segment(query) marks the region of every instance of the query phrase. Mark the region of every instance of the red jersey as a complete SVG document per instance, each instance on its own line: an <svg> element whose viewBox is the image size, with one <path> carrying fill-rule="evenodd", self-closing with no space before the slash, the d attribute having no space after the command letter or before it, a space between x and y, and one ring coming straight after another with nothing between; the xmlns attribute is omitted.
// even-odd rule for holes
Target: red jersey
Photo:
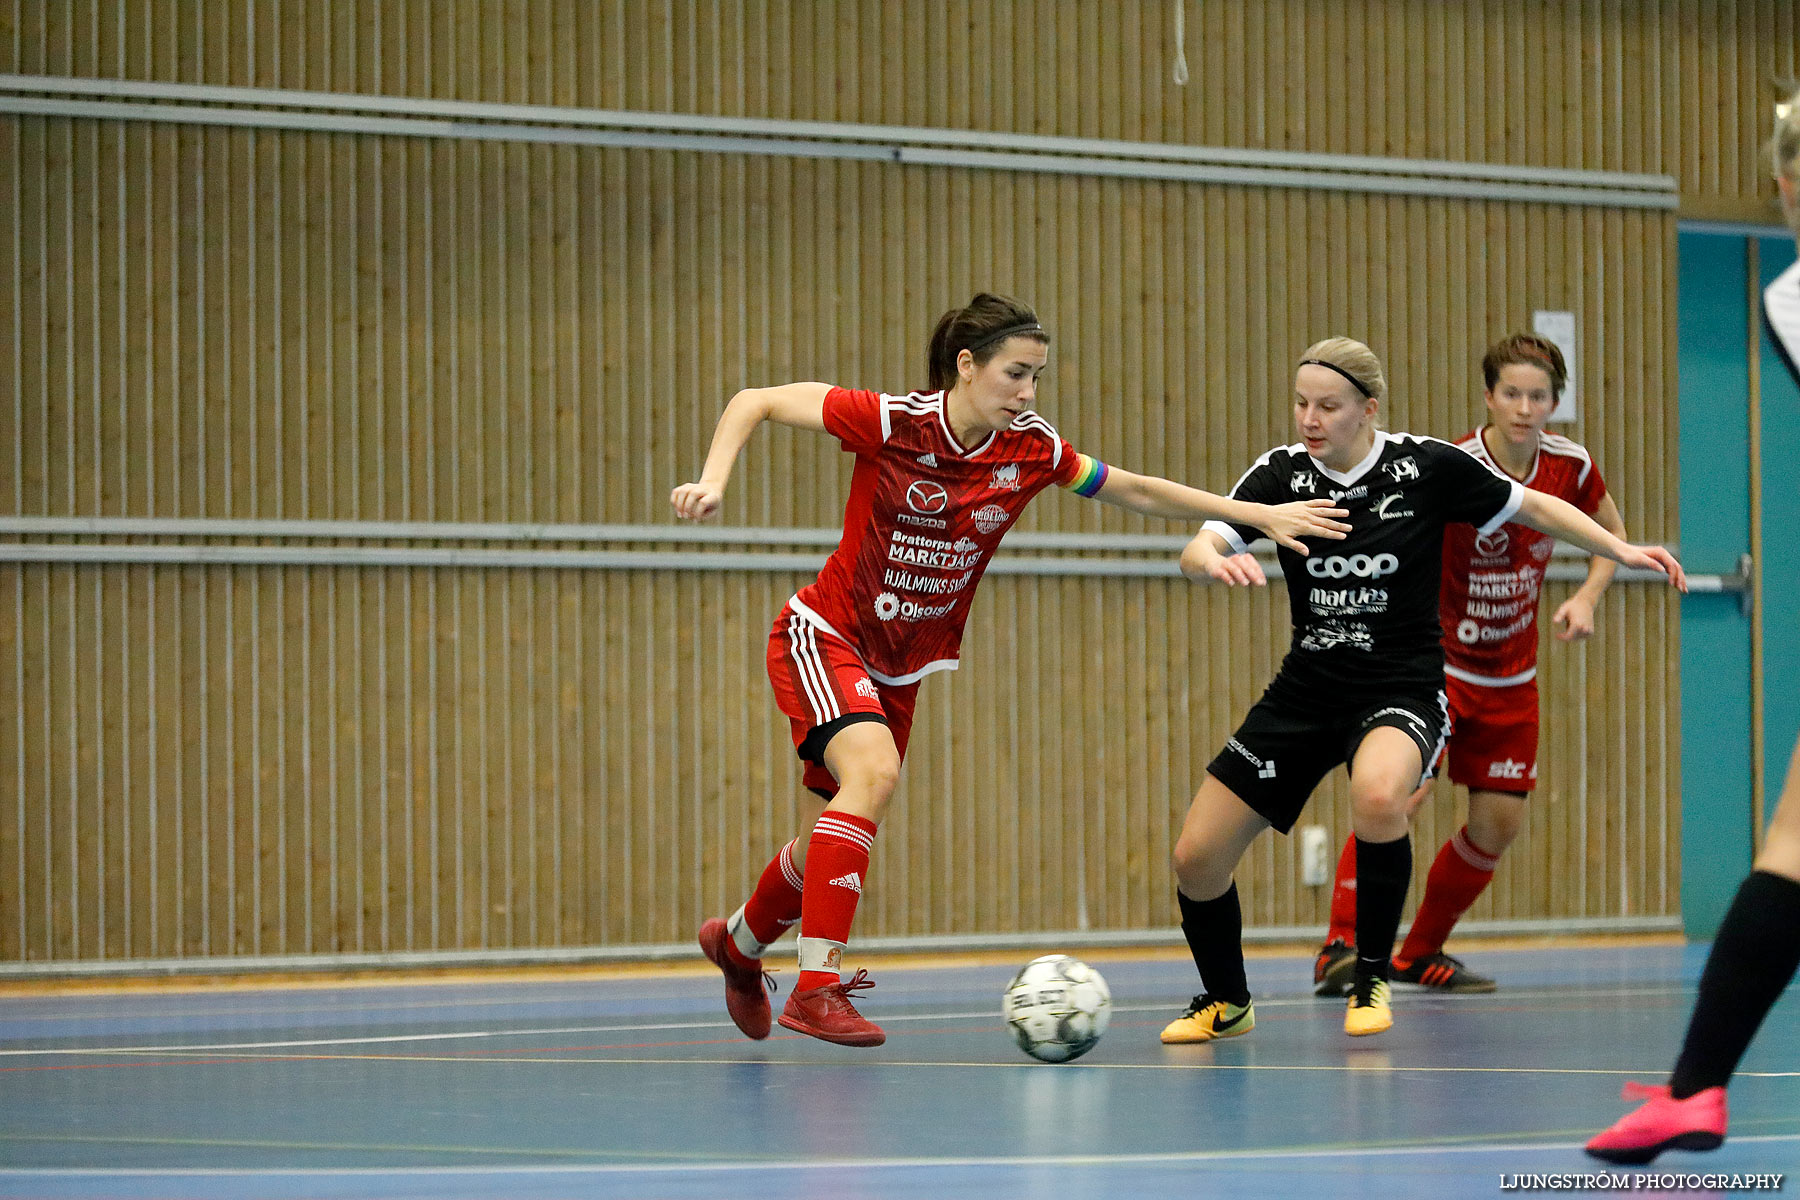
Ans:
<svg viewBox="0 0 1800 1200"><path fill-rule="evenodd" d="M1447 675L1479 686L1506 687L1534 679L1539 639L1536 624L1541 584L1554 546L1553 537L1517 523L1508 523L1484 536L1468 525L1448 525L1445 531L1440 611ZM1532 468L1522 482L1529 488L1561 498L1592 516L1607 490L1586 449L1566 437L1543 433ZM1478 429L1455 444L1502 475L1506 473L1493 459Z"/></svg>
<svg viewBox="0 0 1800 1200"><path fill-rule="evenodd" d="M815 581L792 598L791 607L856 647L872 678L886 684L906 684L934 671L955 667L973 592L1007 529L1036 494L1051 483L1072 486L1105 470L1077 452L1042 417L1029 412L969 448L958 443L945 420L943 391L896 396L832 388L823 407L826 429L857 455L840 543Z"/></svg>

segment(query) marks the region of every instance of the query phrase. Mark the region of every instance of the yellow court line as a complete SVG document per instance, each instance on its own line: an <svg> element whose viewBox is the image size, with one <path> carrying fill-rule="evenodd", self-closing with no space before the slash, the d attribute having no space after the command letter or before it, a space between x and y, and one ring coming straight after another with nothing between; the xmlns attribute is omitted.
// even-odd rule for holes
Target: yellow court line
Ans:
<svg viewBox="0 0 1800 1200"><path fill-rule="evenodd" d="M247 992L365 987L397 987L542 982L591 982L621 979L703 977L716 974L716 968L699 960L697 949L694 961L626 961L595 964L510 965L501 967L361 968L349 970L165 976L150 974L135 977L17 980L0 983L0 999L49 995L161 994ZM1489 950L1512 951L1685 944L1676 933L1621 933L1554 936L1463 938L1458 941L1459 952ZM949 969L986 966L1015 968L1033 948L1003 950L857 952L858 963L874 969ZM1075 955L1102 967L1106 962L1187 961L1190 951L1176 940L1132 946L1078 948ZM1308 942L1246 944L1246 958L1259 959L1315 956L1319 944Z"/></svg>

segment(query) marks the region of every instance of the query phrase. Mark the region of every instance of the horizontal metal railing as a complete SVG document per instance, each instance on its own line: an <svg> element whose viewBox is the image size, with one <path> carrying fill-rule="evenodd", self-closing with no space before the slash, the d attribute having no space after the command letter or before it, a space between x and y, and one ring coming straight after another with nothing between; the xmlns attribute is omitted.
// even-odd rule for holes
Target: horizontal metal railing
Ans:
<svg viewBox="0 0 1800 1200"><path fill-rule="evenodd" d="M1199 146L971 130L579 108L96 78L0 74L0 112L28 115L325 132L883 161L902 164L1325 190L1673 210L1680 199L1672 176L1490 163Z"/></svg>
<svg viewBox="0 0 1800 1200"><path fill-rule="evenodd" d="M0 542L0 562L141 563L197 565L310 565L390 567L497 567L620 570L749 571L817 571L841 535L836 529L605 524L483 523L101 517L0 517L0 536L180 538L178 542ZM1175 558L1189 539L1181 534L1115 534L1020 532L1009 535L989 568L990 574L1080 577L1163 577L1180 575ZM1691 591L1740 594L1748 589L1748 564L1740 562L1734 572L1689 574ZM1550 581L1574 581L1586 577L1586 556L1576 548L1559 544L1545 574ZM559 546L372 545L368 542L555 543ZM1617 580L1654 583L1663 577L1652 570L1621 568ZM706 549L624 549L621 545L676 544ZM1273 555L1263 556L1263 567L1272 579L1282 575ZM262 539L258 543L190 539ZM810 553L772 548L815 547Z"/></svg>

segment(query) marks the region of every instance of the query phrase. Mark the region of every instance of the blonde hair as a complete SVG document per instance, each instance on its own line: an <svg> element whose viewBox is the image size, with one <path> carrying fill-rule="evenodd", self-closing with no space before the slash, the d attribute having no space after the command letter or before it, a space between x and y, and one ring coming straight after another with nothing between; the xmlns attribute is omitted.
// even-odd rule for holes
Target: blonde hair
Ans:
<svg viewBox="0 0 1800 1200"><path fill-rule="evenodd" d="M1800 188L1800 91L1796 91L1783 102L1776 105L1774 127L1768 145L1771 166L1776 179L1787 185L1781 196L1783 213L1798 242L1800 242L1800 205L1794 202L1795 191Z"/></svg>
<svg viewBox="0 0 1800 1200"><path fill-rule="evenodd" d="M1379 401L1386 400L1387 384L1381 360L1366 344L1341 335L1316 342L1303 353L1302 360L1323 363L1350 377L1351 381L1369 398Z"/></svg>
<svg viewBox="0 0 1800 1200"><path fill-rule="evenodd" d="M1800 183L1796 173L1796 160L1800 158L1800 91L1796 91L1784 101L1776 105L1774 129L1769 142L1770 162L1775 177L1785 177Z"/></svg>

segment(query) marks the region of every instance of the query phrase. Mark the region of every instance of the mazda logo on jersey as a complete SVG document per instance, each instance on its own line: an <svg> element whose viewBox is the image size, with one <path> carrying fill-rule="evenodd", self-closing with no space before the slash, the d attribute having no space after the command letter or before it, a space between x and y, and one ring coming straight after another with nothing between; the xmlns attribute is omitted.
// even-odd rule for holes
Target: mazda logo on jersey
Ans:
<svg viewBox="0 0 1800 1200"><path fill-rule="evenodd" d="M1506 553L1509 543L1509 533L1502 527L1490 532L1478 535L1475 542L1476 552L1486 557L1499 557Z"/></svg>
<svg viewBox="0 0 1800 1200"><path fill-rule="evenodd" d="M1362 578L1379 578L1398 570L1399 560L1396 555L1389 553L1380 553L1372 556L1361 554L1347 556L1309 557L1307 561L1307 571L1315 577L1339 579L1351 576Z"/></svg>
<svg viewBox="0 0 1800 1200"><path fill-rule="evenodd" d="M914 481L907 489L906 496L909 507L920 514L934 514L944 511L948 501L947 491L942 485L928 481Z"/></svg>

